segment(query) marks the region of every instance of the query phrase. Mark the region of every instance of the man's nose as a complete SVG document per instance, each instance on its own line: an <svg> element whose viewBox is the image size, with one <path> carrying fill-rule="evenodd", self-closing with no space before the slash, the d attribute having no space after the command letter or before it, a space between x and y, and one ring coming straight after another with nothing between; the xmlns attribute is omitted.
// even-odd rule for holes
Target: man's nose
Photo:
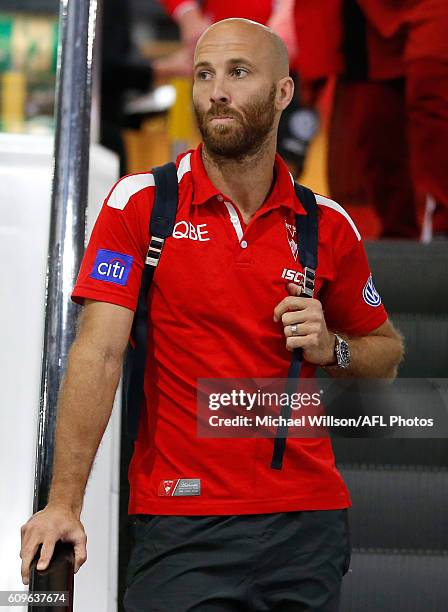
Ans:
<svg viewBox="0 0 448 612"><path fill-rule="evenodd" d="M230 103L230 96L224 83L222 79L215 78L213 85L212 91L210 93L210 101L213 103Z"/></svg>

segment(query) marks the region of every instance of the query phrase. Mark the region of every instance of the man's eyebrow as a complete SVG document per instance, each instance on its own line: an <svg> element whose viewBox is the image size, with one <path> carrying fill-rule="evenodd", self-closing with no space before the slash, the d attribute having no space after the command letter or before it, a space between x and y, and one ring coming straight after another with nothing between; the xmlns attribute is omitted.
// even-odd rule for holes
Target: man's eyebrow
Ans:
<svg viewBox="0 0 448 612"><path fill-rule="evenodd" d="M200 61L195 64L194 67L195 70L199 68L211 68L212 66L210 62L204 61Z"/></svg>
<svg viewBox="0 0 448 612"><path fill-rule="evenodd" d="M244 64L250 67L254 66L252 62L248 59L243 57L236 57L238 58L233 58L229 59L226 63L231 65Z"/></svg>

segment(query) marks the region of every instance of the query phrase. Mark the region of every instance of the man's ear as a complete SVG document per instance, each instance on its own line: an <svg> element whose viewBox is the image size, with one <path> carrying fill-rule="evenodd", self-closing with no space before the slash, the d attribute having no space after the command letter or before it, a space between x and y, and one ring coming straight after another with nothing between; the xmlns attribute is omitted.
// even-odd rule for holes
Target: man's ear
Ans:
<svg viewBox="0 0 448 612"><path fill-rule="evenodd" d="M277 82L276 107L277 110L282 111L288 106L292 99L294 94L294 80L288 76L284 77Z"/></svg>

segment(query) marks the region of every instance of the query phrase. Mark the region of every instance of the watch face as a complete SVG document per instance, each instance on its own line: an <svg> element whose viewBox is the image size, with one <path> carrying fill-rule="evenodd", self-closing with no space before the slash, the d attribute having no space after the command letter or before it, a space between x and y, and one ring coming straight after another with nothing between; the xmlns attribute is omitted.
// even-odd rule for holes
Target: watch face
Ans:
<svg viewBox="0 0 448 612"><path fill-rule="evenodd" d="M351 355L348 343L342 339L338 338L337 355L338 365L343 368L347 368L350 364L350 359Z"/></svg>

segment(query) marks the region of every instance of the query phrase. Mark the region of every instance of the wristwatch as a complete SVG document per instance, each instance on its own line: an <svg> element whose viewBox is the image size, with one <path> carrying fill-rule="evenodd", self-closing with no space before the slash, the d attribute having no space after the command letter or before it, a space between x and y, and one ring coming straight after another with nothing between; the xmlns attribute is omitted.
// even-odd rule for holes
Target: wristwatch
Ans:
<svg viewBox="0 0 448 612"><path fill-rule="evenodd" d="M335 346L335 355L337 362L338 367L343 368L348 368L350 364L351 356L350 348L347 342L337 334L335 332L335 339L336 337Z"/></svg>

